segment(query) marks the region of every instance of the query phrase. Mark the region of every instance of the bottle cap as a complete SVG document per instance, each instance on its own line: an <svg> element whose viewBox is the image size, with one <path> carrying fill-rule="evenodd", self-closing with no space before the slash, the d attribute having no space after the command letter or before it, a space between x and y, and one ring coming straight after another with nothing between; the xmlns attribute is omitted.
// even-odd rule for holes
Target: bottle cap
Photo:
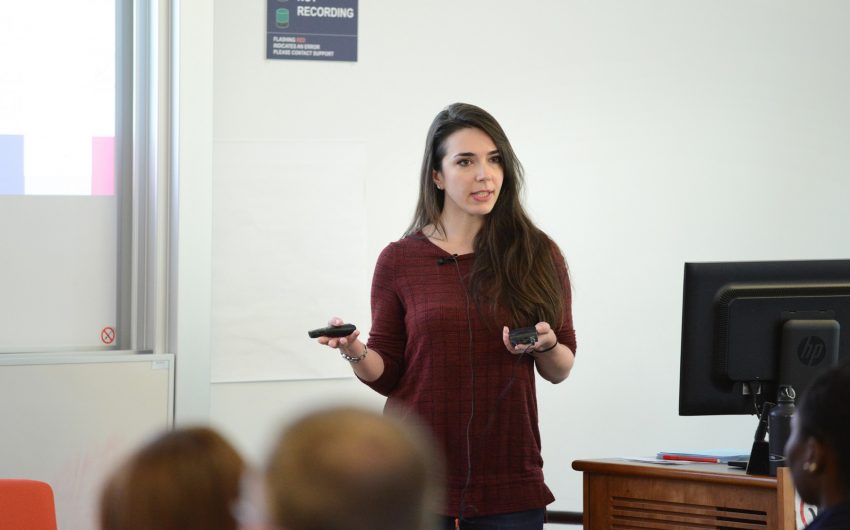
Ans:
<svg viewBox="0 0 850 530"><path fill-rule="evenodd" d="M796 392L792 386L786 386L784 385L779 388L778 397L778 403L785 403L794 402L796 398Z"/></svg>

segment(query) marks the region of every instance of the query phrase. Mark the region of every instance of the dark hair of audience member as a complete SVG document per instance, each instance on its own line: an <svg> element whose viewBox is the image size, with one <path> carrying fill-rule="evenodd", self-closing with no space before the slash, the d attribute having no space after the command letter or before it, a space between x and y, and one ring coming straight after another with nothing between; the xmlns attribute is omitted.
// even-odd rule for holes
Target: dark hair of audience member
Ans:
<svg viewBox="0 0 850 530"><path fill-rule="evenodd" d="M821 506L833 504L850 502L850 363L843 364L820 375L803 394L794 421L794 431L786 447L786 451L796 488L804 502Z"/></svg>
<svg viewBox="0 0 850 530"><path fill-rule="evenodd" d="M110 477L102 490L100 510L101 530L234 530L239 527L232 513L233 505L239 495L240 480L245 467L244 461L231 444L215 431L206 426L179 429L163 434L142 447L128 458Z"/></svg>

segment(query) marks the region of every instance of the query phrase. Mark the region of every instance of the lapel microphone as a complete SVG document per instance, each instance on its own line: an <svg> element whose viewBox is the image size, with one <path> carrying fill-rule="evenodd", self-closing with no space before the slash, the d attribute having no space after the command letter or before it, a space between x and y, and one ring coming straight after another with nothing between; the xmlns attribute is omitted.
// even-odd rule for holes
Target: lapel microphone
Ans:
<svg viewBox="0 0 850 530"><path fill-rule="evenodd" d="M439 258L437 261L437 265L442 265L446 264L450 262L456 262L457 254L452 254L451 256Z"/></svg>

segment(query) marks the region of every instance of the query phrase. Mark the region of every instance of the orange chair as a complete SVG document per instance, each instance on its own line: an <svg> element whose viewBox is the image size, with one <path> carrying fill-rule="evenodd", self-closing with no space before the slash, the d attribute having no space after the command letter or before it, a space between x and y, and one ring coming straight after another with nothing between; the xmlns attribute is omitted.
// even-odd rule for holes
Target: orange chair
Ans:
<svg viewBox="0 0 850 530"><path fill-rule="evenodd" d="M57 530L53 491L50 485L40 481L21 479L0 479L0 529L31 530Z"/></svg>

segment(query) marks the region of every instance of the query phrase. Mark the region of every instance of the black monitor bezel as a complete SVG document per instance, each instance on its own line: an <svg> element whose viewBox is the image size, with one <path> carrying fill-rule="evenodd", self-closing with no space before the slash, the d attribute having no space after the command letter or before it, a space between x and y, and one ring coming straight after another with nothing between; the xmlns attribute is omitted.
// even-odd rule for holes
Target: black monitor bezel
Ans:
<svg viewBox="0 0 850 530"><path fill-rule="evenodd" d="M804 260L806 261L690 262L684 265L681 353L680 359L679 415L755 414L759 406L759 400L743 394L744 383L723 377L723 349L717 346L724 324L718 321L724 311L717 304L726 302L737 293L754 293L778 297L806 293L827 296L837 290L850 293L850 260ZM850 317L842 310L840 361L850 357ZM765 380L761 386L762 399L776 392L775 381Z"/></svg>

